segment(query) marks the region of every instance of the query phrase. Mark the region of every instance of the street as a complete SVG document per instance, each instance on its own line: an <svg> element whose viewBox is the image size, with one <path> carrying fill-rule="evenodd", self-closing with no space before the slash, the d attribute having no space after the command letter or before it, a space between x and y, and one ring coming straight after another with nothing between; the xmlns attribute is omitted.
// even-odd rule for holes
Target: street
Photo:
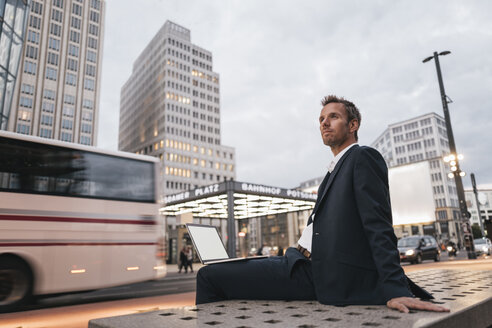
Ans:
<svg viewBox="0 0 492 328"><path fill-rule="evenodd" d="M59 328L63 327L86 328L89 320L97 318L129 314L168 308L194 305L195 289L195 275L200 266L195 264L195 273L181 274L177 273L177 267L170 264L168 276L164 279L111 288L85 293L73 294L43 299L36 304L23 308L19 312L0 314L0 328L12 327L33 328L50 327ZM443 255L441 262L425 261L419 265L402 264L403 269L407 272L432 269L448 269L477 271L482 270L492 270L492 257L483 255L476 260L468 260L465 253L461 251L456 258Z"/></svg>

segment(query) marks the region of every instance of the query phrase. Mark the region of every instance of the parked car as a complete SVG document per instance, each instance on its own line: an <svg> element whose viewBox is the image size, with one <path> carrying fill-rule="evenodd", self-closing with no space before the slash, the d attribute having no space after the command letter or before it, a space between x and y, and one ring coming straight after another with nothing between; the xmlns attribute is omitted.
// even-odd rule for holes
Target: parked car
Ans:
<svg viewBox="0 0 492 328"><path fill-rule="evenodd" d="M487 254L487 255L491 255L492 251L492 243L490 239L488 238L480 238L478 239L474 239L475 251L476 255Z"/></svg>
<svg viewBox="0 0 492 328"><path fill-rule="evenodd" d="M440 261L440 255L441 251L434 237L426 235L413 235L415 236L404 237L398 241L398 248L400 255L400 262L420 263L424 260L433 260L437 262Z"/></svg>

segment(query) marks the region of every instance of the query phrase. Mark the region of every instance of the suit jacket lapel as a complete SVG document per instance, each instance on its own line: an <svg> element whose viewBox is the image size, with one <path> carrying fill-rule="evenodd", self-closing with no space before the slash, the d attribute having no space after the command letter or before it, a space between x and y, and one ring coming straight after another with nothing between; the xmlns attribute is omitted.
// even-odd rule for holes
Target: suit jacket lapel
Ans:
<svg viewBox="0 0 492 328"><path fill-rule="evenodd" d="M315 213L325 197L329 188L331 185L335 177L344 161L354 148L359 147L358 145L354 145L342 156L329 176L328 181L327 179L326 184L322 193L318 198L313 211L313 215Z"/></svg>
<svg viewBox="0 0 492 328"><path fill-rule="evenodd" d="M315 206L313 211L309 217L307 222L307 226L308 225L312 223L312 216L317 208L319 203L320 203L321 198L320 196L323 192L330 176L330 172L328 171L321 183L318 189L318 196L316 200Z"/></svg>

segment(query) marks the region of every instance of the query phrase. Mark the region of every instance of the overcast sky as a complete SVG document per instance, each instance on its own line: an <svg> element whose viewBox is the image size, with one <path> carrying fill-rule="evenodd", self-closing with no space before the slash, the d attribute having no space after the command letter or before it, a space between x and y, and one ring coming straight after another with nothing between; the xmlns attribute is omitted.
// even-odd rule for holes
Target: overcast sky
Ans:
<svg viewBox="0 0 492 328"><path fill-rule="evenodd" d="M492 184L491 150L492 94L492 1L355 1L223 0L219 1L157 0L130 1L126 0L107 0L104 45L98 147L117 150L120 89L131 73L133 62L167 19L191 30L191 42L213 52L213 70L221 75L221 142L236 149L236 180L291 188L306 180L324 175L333 155L321 141L317 121L323 95L334 94L346 97L358 106L363 116L358 143L369 145L391 124L431 112L443 115L434 61L423 64L422 60L437 51L451 50L452 55L440 57L446 94L454 101L449 106L457 148L465 157L461 164L462 169L468 173L464 180L465 186L470 186L469 173L474 172L479 184Z"/></svg>

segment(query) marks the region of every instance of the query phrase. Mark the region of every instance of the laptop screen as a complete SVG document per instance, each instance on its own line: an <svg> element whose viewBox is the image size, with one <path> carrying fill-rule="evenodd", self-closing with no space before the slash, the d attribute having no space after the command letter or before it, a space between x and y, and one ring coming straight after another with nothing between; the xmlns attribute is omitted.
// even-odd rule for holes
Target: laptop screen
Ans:
<svg viewBox="0 0 492 328"><path fill-rule="evenodd" d="M203 262L213 260L225 259L229 258L229 257L219 235L217 230L215 226L210 226L194 225L188 224L187 227L191 236L198 253L202 261Z"/></svg>

